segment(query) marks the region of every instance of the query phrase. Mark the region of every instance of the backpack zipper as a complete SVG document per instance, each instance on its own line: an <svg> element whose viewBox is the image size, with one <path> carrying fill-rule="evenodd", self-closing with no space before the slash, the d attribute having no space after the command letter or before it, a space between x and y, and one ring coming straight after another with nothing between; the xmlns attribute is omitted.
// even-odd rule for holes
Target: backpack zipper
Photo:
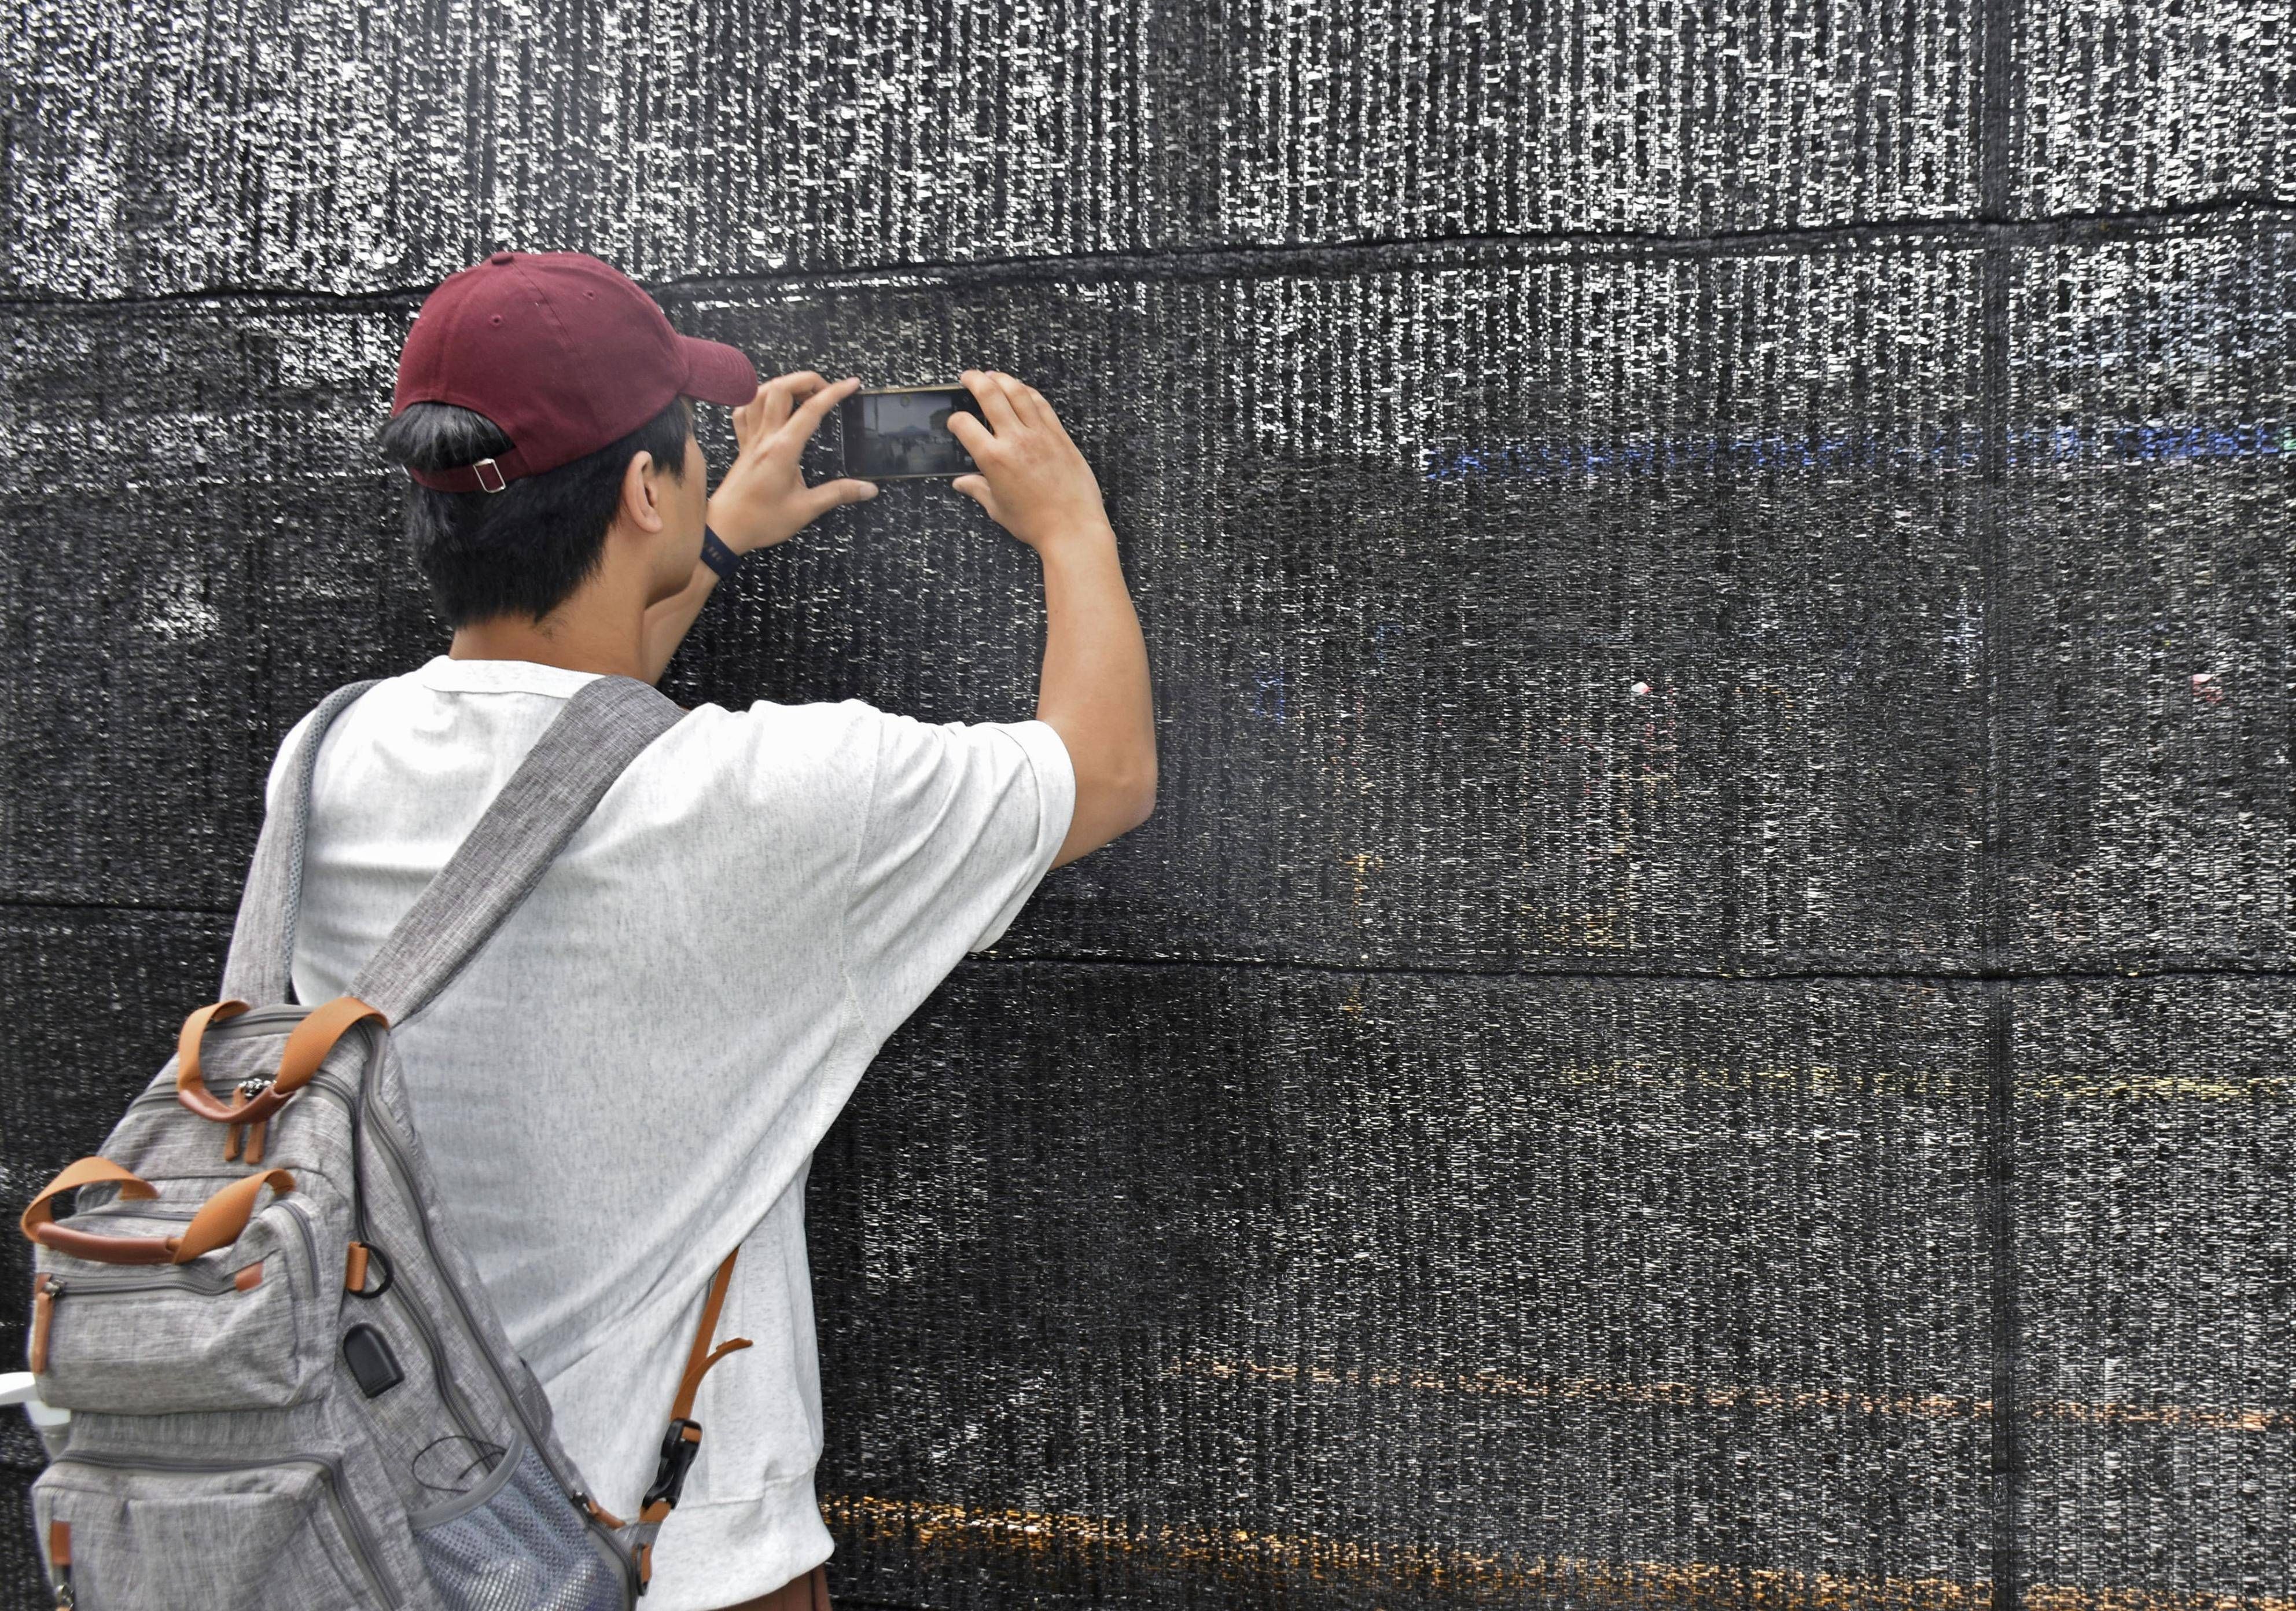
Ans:
<svg viewBox="0 0 2296 1611"><path fill-rule="evenodd" d="M220 1271L197 1263L157 1266L149 1276L117 1277L86 1273L70 1278L72 1286L109 1292L153 1290L183 1284L216 1296L231 1285L235 1271ZM273 1204L283 1209L294 1224L315 1294L319 1290L319 1255L308 1208L297 1197L283 1195ZM190 1221L200 1212L197 1205L147 1204L139 1199L131 1206L109 1205L73 1217L77 1220L101 1220L108 1218L143 1218ZM65 1278L50 1271L52 1290L61 1291Z"/></svg>
<svg viewBox="0 0 2296 1611"><path fill-rule="evenodd" d="M447 1410L467 1440L481 1448L492 1446L491 1440L483 1435L484 1429L453 1383L447 1355L438 1332L423 1311L394 1283L387 1296L421 1337L431 1365L433 1377Z"/></svg>
<svg viewBox="0 0 2296 1611"><path fill-rule="evenodd" d="M49 1270L36 1277L33 1311L27 1352L28 1362L37 1376L49 1370L50 1337L59 1305L67 1295L77 1293L82 1299L168 1291L211 1299L233 1289L236 1272L220 1272L186 1267L160 1268L143 1276L112 1276L97 1273L77 1274L68 1280Z"/></svg>
<svg viewBox="0 0 2296 1611"><path fill-rule="evenodd" d="M188 1291L201 1296L217 1296L232 1287L232 1276L185 1267L164 1268L147 1277L112 1277L95 1274L78 1274L67 1278L49 1271L45 1289L52 1300L62 1298L68 1289L89 1295L111 1295L160 1290Z"/></svg>
<svg viewBox="0 0 2296 1611"><path fill-rule="evenodd" d="M320 1468L326 1491L326 1501L348 1541L368 1586L381 1607L397 1605L376 1564L378 1553L371 1534L340 1496L345 1476L340 1462L328 1456L295 1456L250 1460L210 1460L161 1455L132 1456L73 1450L59 1457L54 1464L81 1464L123 1471L167 1471L199 1474L218 1474L291 1465L307 1465Z"/></svg>
<svg viewBox="0 0 2296 1611"><path fill-rule="evenodd" d="M139 1093L130 1103L130 1111L146 1105L173 1105L178 1101L175 1086L169 1085ZM303 1089L307 1090L324 1092L348 1107L352 1097L336 1081L321 1074L311 1079ZM234 1081L221 1088L209 1087L210 1093L223 1095L258 1079L266 1086L272 1081L272 1076L249 1076L249 1081Z"/></svg>
<svg viewBox="0 0 2296 1611"><path fill-rule="evenodd" d="M282 1199L282 1204L296 1225L304 1251L307 1269L311 1276L311 1292L314 1297L323 1289L316 1234L310 1221L310 1212L299 1197L288 1196Z"/></svg>
<svg viewBox="0 0 2296 1611"><path fill-rule="evenodd" d="M598 1519L580 1485L558 1464L539 1429L529 1421L523 1401L481 1335L462 1290L440 1256L413 1179L412 1167L392 1130L387 1114L377 1114L373 1126L405 1195L415 1204L417 1226L432 1263L460 1316L473 1350L487 1364L510 1410L562 1495L612 1554L622 1568L626 1596L638 1584L636 1562L620 1539ZM381 1056L381 1038L374 1035L369 1066ZM372 1085L367 1083L363 1101L371 1111L375 1106ZM441 1372L438 1378L444 1387L447 1379Z"/></svg>
<svg viewBox="0 0 2296 1611"><path fill-rule="evenodd" d="M446 1408L464 1437L478 1447L492 1447L485 1427L455 1384L445 1348L431 1319L395 1280L385 1295L421 1339L431 1365L432 1376ZM454 1285L437 1259L422 1203L395 1148L387 1124L377 1128L392 1150L389 1152L427 1247L431 1246L434 1265L451 1291ZM311 1082L342 1099L354 1122L353 1142L355 1152L365 1125L359 1123L358 1102L331 1084L316 1080ZM514 1399L511 1400L514 1417L524 1426ZM371 1058L380 1054L380 1039ZM354 1234L364 1234L362 1224Z"/></svg>

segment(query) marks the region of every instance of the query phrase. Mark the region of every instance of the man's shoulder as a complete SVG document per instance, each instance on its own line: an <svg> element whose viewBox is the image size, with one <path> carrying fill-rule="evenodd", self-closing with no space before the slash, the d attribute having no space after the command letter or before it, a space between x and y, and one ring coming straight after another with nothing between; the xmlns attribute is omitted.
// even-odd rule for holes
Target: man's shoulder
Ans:
<svg viewBox="0 0 2296 1611"><path fill-rule="evenodd" d="M783 793L791 788L827 795L867 788L886 730L909 720L856 698L795 703L764 700L728 706L709 701L694 706L632 763L631 773L647 778L649 793L685 795ZM449 752L484 740L529 742L548 721L542 710L504 726L482 720L472 732L448 731L464 724L446 720L459 694L481 691L435 686L434 666L379 678L332 724L325 743L353 736L363 746L397 753L411 745L426 754L441 744ZM266 781L266 804L277 804L290 758L304 741L323 699L303 712L279 740ZM482 690L545 695L544 710L571 690L554 686Z"/></svg>
<svg viewBox="0 0 2296 1611"><path fill-rule="evenodd" d="M729 754L748 747L772 746L787 754L816 753L829 760L851 760L857 745L860 760L865 762L879 725L889 719L886 713L860 700L786 703L762 699L742 706L705 703L690 708L666 737L694 742Z"/></svg>
<svg viewBox="0 0 2296 1611"><path fill-rule="evenodd" d="M635 769L693 793L725 788L744 793L784 793L792 789L830 793L865 789L874 767L883 712L858 700L793 703L762 701L735 707L707 703L693 707L633 764Z"/></svg>
<svg viewBox="0 0 2296 1611"><path fill-rule="evenodd" d="M858 699L787 704L763 700L738 710L710 704L695 707L678 725L690 730L665 752L685 758L697 750L733 760L752 751L791 769L814 765L869 777L885 768L908 771L944 764L968 750L977 753L1013 742L1032 759L1038 759L1047 742L1057 749L1058 736L1042 721L937 720L885 710Z"/></svg>

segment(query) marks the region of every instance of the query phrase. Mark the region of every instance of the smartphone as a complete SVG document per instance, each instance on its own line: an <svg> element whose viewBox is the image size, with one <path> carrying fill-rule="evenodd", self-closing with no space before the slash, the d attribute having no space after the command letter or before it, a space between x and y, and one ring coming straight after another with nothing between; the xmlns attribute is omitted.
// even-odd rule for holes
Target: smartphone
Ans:
<svg viewBox="0 0 2296 1611"><path fill-rule="evenodd" d="M943 385L857 391L841 400L838 407L844 475L871 481L961 475L976 470L973 461L947 425L951 414L960 411L980 416L979 404L966 387Z"/></svg>

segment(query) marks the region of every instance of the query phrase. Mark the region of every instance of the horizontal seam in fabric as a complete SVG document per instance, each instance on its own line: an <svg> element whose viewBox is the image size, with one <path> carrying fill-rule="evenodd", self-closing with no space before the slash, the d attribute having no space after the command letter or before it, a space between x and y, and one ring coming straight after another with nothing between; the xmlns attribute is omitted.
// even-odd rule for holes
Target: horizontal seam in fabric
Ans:
<svg viewBox="0 0 2296 1611"><path fill-rule="evenodd" d="M813 1484L817 1470L817 1465L799 1475L766 1479L766 1492L756 1497L703 1501L682 1501L676 1508L676 1514L691 1515L705 1511L755 1508L774 1492Z"/></svg>
<svg viewBox="0 0 2296 1611"><path fill-rule="evenodd" d="M570 697L571 691L562 692L557 690L525 687L476 687L422 683L418 685L431 692L490 695L528 695L562 699Z"/></svg>
<svg viewBox="0 0 2296 1611"><path fill-rule="evenodd" d="M1534 251L1548 257L1753 253L1835 243L1897 245L1903 237L1920 246L1937 237L1966 242L1997 234L2010 242L2120 244L2116 230L2202 236L2245 229L2286 230L2296 202L2275 193L2245 193L2104 211L1997 218L1967 212L1677 233L1565 227L1481 234L1362 236L1324 242L1190 242L1132 252L1084 251L905 263L892 259L677 276L639 283L659 299L687 300L751 288L842 289L849 284L898 277L906 284L1003 279L1108 277L1151 282L1191 276L1187 272L1223 259L1281 266L1289 259L1322 270L1333 259ZM347 312L412 312L435 288L435 283L330 291L254 284L217 284L93 298L40 294L0 296L0 314L102 314L175 306L209 307L236 303Z"/></svg>
<svg viewBox="0 0 2296 1611"><path fill-rule="evenodd" d="M421 680L419 673L412 673L415 685L429 692L443 694L524 695L554 698L562 701L570 698L575 689L563 690L530 687L498 687L441 685Z"/></svg>

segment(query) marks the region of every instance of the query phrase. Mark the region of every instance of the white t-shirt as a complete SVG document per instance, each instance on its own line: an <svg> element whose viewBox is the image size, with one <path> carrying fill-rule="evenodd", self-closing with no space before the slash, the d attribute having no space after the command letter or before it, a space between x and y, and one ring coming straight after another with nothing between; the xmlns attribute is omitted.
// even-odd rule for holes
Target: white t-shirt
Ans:
<svg viewBox="0 0 2296 1611"><path fill-rule="evenodd" d="M802 1202L809 1157L879 1047L966 952L993 945L1046 872L1070 823L1076 781L1064 744L1047 723L927 724L853 702L697 708L635 760L512 916L443 993L393 1032L424 1147L449 1213L508 1329L554 1405L559 1434L603 1506L625 1516L638 1510L711 1271L738 1242L742 1253L717 1336L753 1339L706 1377L694 1414L707 1431L695 1465L655 1549L649 1611L710 1611L773 1590L831 1555L811 1483L823 1432ZM370 689L334 722L319 752L292 983L305 1003L340 995L587 674L522 662L439 658ZM274 760L266 804L282 810L285 769Z"/></svg>

